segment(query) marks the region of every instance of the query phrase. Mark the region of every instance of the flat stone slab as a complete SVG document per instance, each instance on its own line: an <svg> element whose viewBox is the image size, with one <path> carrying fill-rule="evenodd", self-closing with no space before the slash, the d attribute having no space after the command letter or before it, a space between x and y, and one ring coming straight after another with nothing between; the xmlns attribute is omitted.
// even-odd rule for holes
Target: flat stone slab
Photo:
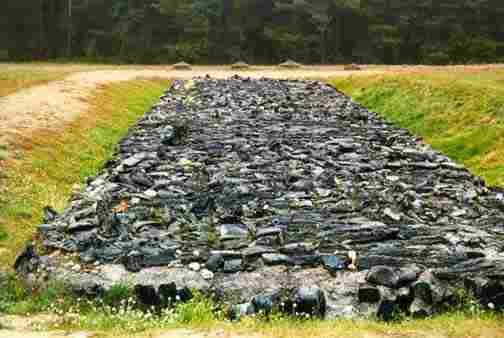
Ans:
<svg viewBox="0 0 504 338"><path fill-rule="evenodd" d="M453 296L453 288L463 286L480 293L503 280L504 196L502 190L487 187L484 181L403 130L388 123L328 85L312 81L253 80L235 77L228 80L200 78L185 82L177 81L119 144L117 155L73 200L62 215L53 215L40 227L41 241L48 254L41 257L29 250L17 262L18 270L26 275L61 279L76 288L88 292L126 281L134 285L151 286L156 290L173 282L180 290L187 287L212 292L246 312L264 308L265 300L253 298L268 292L268 302L282 304L295 313L293 299L307 298L315 313L330 317L374 312L385 318L399 306L415 314L433 313L438 305ZM429 296L423 297L416 289L428 288ZM497 302L485 293L484 302Z"/></svg>

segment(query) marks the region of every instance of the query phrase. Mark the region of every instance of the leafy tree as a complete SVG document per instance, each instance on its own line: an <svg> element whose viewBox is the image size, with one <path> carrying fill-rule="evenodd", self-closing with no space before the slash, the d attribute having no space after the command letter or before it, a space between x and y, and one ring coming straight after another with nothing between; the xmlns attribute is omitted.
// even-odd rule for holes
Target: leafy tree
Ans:
<svg viewBox="0 0 504 338"><path fill-rule="evenodd" d="M239 59L257 63L272 63L291 58L307 63L364 62L389 63L446 63L495 62L504 58L504 2L497 0L108 0L5 0L0 15L0 56L8 54L11 59L18 60L53 58L69 55L74 56L103 57L126 62L170 62L182 59L197 63L218 63L235 61Z"/></svg>

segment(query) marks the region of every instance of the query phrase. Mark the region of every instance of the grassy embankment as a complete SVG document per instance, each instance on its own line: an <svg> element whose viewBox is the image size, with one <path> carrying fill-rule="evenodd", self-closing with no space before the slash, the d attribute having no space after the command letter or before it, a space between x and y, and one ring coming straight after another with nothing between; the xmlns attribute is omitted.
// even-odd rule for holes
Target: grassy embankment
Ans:
<svg viewBox="0 0 504 338"><path fill-rule="evenodd" d="M467 166L475 174L484 178L489 185L504 187L504 72L499 70L475 72L431 72L396 75L379 75L367 77L352 77L343 79L334 79L331 83L360 103L400 126L408 129L451 158Z"/></svg>
<svg viewBox="0 0 504 338"><path fill-rule="evenodd" d="M6 249L0 256L0 267L12 264L15 257L33 234L36 225L40 224L42 219L42 208L46 205L50 205L61 211L66 206L74 186L84 181L86 177L94 175L107 159L111 157L120 138L124 136L130 126L147 110L156 102L163 91L170 83L166 80L139 80L102 87L92 99L90 112L82 116L77 120L65 126L57 133L40 131L24 140L17 146L21 148L20 155L10 161L2 172L4 192L0 196L0 240L0 249Z"/></svg>

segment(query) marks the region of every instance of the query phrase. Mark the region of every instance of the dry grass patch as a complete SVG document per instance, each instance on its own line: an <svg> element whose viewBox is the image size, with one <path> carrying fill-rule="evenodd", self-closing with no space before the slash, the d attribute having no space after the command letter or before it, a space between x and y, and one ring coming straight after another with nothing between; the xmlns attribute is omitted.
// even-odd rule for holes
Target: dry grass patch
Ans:
<svg viewBox="0 0 504 338"><path fill-rule="evenodd" d="M59 70L55 71L50 71L38 69L35 67L29 70L11 70L7 68L0 67L0 97L9 95L19 90L38 85L47 83L51 81L63 79L67 75L71 73L70 71Z"/></svg>

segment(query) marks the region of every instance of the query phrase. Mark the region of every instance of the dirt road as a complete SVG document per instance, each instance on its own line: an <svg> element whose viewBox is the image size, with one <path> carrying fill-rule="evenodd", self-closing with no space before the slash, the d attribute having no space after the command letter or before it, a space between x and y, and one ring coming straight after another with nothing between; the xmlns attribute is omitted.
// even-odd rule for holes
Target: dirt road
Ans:
<svg viewBox="0 0 504 338"><path fill-rule="evenodd" d="M54 315L36 315L29 317L11 315L7 316L0 315L0 338L90 338L98 336L102 337L104 336L108 337L117 336L112 332L107 332L99 334L90 332L81 331L48 330L44 328L59 321L58 317ZM152 330L142 333L128 335L128 337L143 338L268 338L254 334L245 334L228 331L221 329L217 329L210 331L201 331L189 329L173 329L169 330Z"/></svg>

